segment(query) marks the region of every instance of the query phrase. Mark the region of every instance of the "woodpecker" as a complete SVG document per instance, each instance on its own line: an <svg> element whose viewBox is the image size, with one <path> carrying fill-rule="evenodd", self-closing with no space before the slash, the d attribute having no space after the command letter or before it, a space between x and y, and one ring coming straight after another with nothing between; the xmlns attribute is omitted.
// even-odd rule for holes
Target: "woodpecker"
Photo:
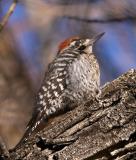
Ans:
<svg viewBox="0 0 136 160"><path fill-rule="evenodd" d="M24 135L19 144L26 141L30 135L34 133L39 126L43 123L46 123L49 118L59 113L59 112L67 110L67 107L70 105L74 106L75 105L81 104L89 99L94 97L98 94L100 85L100 72L99 65L95 56L93 53L93 47L96 41L102 37L104 33L102 33L90 39L86 38L75 37L67 39L59 45L58 53L53 61L49 64L47 72L45 73L45 77L42 84L40 89L36 97L36 105L31 119L27 126L26 131Z"/></svg>

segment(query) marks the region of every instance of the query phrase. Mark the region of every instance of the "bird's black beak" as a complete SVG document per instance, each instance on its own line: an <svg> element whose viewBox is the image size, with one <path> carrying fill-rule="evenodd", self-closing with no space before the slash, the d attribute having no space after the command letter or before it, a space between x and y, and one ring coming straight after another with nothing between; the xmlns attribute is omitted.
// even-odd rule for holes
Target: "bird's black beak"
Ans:
<svg viewBox="0 0 136 160"><path fill-rule="evenodd" d="M101 33L97 35L94 37L93 38L93 43L95 43L106 33L104 32L102 33Z"/></svg>

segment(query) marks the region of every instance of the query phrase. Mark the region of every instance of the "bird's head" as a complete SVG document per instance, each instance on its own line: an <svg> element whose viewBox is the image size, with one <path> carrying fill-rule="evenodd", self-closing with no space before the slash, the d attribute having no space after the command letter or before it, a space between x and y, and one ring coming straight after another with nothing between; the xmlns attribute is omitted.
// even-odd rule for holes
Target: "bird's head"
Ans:
<svg viewBox="0 0 136 160"><path fill-rule="evenodd" d="M67 49L77 50L82 51L86 53L92 53L92 49L95 42L101 38L104 34L105 33L100 33L102 34L99 34L94 37L89 39L90 38L83 38L75 37L67 39L60 44L59 47L59 52L57 53L63 53L62 51L66 50Z"/></svg>

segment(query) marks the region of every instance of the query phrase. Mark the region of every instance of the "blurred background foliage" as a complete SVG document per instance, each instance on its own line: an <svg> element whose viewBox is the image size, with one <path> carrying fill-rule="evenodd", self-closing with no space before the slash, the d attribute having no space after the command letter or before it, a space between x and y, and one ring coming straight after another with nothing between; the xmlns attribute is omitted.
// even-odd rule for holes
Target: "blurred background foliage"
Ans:
<svg viewBox="0 0 136 160"><path fill-rule="evenodd" d="M100 64L101 72L101 85L116 78L123 73L127 71L131 68L136 68L136 0L66 0L18 0L17 6L8 21L8 23L0 33L0 134L11 148L18 142L24 131L26 125L31 115L34 101L34 96L39 88L45 72L49 63L55 56L57 52L57 47L60 42L68 37L77 35L82 36L89 37L102 32L106 32L102 39L98 42L94 48L94 52ZM13 1L14 0L0 0L0 21L4 17Z"/></svg>

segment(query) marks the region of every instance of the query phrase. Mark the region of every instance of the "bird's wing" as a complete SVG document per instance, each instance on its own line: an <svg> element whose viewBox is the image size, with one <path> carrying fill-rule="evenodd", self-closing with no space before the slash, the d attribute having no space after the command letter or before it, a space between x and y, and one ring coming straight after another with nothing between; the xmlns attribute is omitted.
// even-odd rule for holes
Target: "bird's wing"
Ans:
<svg viewBox="0 0 136 160"><path fill-rule="evenodd" d="M48 110L52 107L57 105L58 101L64 93L64 92L67 88L67 80L68 74L67 67L64 67L62 71L57 70L54 66L54 68L49 69L47 74L46 74L43 82L38 94L36 98L36 102L38 106L36 109L40 110L40 107L42 111L44 108L46 112ZM56 105L55 103L56 100Z"/></svg>
<svg viewBox="0 0 136 160"><path fill-rule="evenodd" d="M36 132L42 129L46 125L48 117L54 114L53 113L53 112L56 113L57 108L62 107L62 98L59 98L63 95L64 91L67 87L66 79L67 75L66 72L67 72L66 70L64 74L62 74L54 68L51 68L51 70L47 70L49 71L45 74L45 77L41 88L36 96L36 103L35 107L33 111L32 117L27 125L26 130L23 136L20 141L16 146L15 148L18 148L20 145L21 144L25 142L31 134Z"/></svg>
<svg viewBox="0 0 136 160"><path fill-rule="evenodd" d="M24 135L19 143L20 144L25 141L26 141L29 136L37 129L40 124L45 123L49 116L53 115L55 113L64 108L65 102L63 102L64 91L66 90L69 82L68 81L68 69L75 57L70 57L71 59L71 61L65 60L65 57L62 55L55 60L49 65L48 70L45 75L45 77L40 89L36 97L36 104L33 113L32 117L28 124Z"/></svg>

